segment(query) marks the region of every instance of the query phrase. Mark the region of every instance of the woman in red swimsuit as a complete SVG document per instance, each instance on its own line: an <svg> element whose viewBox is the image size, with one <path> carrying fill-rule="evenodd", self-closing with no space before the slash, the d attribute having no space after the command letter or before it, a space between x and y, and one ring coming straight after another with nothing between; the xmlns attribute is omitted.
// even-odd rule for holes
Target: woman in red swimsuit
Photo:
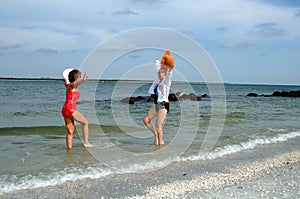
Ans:
<svg viewBox="0 0 300 199"><path fill-rule="evenodd" d="M74 120L82 125L82 130L84 141L84 147L92 147L92 146L88 141L88 133L89 135L88 123L87 119L78 111L77 112L76 105L78 98L79 100L80 94L78 88L83 82L87 80L88 77L85 73L83 79L81 77L81 73L79 70L75 69L69 73L68 78L70 83L68 85L67 80L68 79L64 79L66 90L66 100L64 105L62 109L62 114L64 118L67 130L66 139L67 148L70 149L72 148L72 144L73 134L75 129Z"/></svg>

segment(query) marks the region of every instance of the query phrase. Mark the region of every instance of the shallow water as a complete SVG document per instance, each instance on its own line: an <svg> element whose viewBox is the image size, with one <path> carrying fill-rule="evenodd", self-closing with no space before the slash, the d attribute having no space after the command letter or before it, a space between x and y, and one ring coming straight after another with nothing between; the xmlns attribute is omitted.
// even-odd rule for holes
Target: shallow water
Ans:
<svg viewBox="0 0 300 199"><path fill-rule="evenodd" d="M96 146L89 151L83 148L80 138L80 127L75 135L72 152L67 152L65 145L65 129L60 111L65 99L65 89L62 81L0 81L0 90L1 94L0 103L0 193L27 188L57 184L70 180L81 179L87 177L96 178L114 173L133 172L151 169L164 166L172 162L190 160L217 158L230 153L252 148L259 144L268 144L300 136L300 98L264 97L250 98L245 95L250 92L256 92L260 94L270 94L276 90L300 90L300 86L242 85L226 84L226 115L217 115L226 118L222 134L218 137L211 137L212 142L218 140L211 154L205 154L200 151L205 136L210 125L211 113L211 98L204 98L198 102L189 101L175 102L171 103L171 109L164 126L164 139L166 143L165 148L171 146L169 150L163 151L157 156L147 156L147 154L155 153L159 150L152 145L153 138L150 132L144 127L142 119L147 111L152 107L152 103L141 102L131 105L120 103L120 99L127 96L146 96L150 84L142 82L88 82L80 87L81 95L77 108L90 120L90 142ZM193 92L199 95L210 92L205 84L172 83L172 92ZM123 156L123 152L128 152L128 156ZM218 85L214 86L218 89Z"/></svg>

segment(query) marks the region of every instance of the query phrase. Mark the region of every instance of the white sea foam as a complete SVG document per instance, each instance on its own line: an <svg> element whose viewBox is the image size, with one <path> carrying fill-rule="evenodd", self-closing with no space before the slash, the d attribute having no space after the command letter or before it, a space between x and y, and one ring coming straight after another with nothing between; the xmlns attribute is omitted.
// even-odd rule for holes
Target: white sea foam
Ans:
<svg viewBox="0 0 300 199"><path fill-rule="evenodd" d="M25 189L29 189L42 187L49 186L58 185L63 183L67 181L73 181L88 178L94 179L106 176L112 173L110 170L106 169L99 168L95 166L93 167L89 167L85 169L81 168L80 169L76 168L70 169L67 172L66 169L52 173L48 175L44 174L40 174L37 176L28 175L21 177L9 175L10 176L0 176L1 181L0 184L1 189L0 190L0 195L10 192ZM13 181L12 183L12 179L14 179Z"/></svg>
<svg viewBox="0 0 300 199"><path fill-rule="evenodd" d="M175 161L178 161L178 159L175 160L169 159L168 160L162 161L149 160L149 161L142 164L135 164L129 165L123 164L125 165L117 170L113 170L106 168L104 168L99 165L92 165L86 168L66 168L62 170L54 172L48 175L40 173L38 176L28 175L21 177L9 175L4 175L0 176L0 196L6 193L20 190L25 189L30 189L57 185L62 184L68 181L74 181L84 179L86 178L95 179L107 176L113 174L119 174L139 172L147 171L164 167Z"/></svg>
<svg viewBox="0 0 300 199"><path fill-rule="evenodd" d="M181 160L198 160L215 159L223 156L242 151L252 149L259 145L270 144L279 142L283 142L293 138L298 137L300 136L300 131L296 131L290 133L284 134L280 134L274 137L266 138L260 138L252 139L246 142L243 142L239 144L229 145L222 147L217 148L213 151L208 153L201 153L200 151L199 155L187 157L188 158L184 158Z"/></svg>

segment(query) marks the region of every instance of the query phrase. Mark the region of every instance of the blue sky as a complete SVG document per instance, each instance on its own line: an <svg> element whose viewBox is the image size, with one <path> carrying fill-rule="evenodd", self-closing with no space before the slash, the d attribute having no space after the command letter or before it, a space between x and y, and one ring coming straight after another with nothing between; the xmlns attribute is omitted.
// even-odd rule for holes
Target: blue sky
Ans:
<svg viewBox="0 0 300 199"><path fill-rule="evenodd" d="M0 77L60 77L62 69L70 66L79 67L89 52L101 42L115 34L134 28L151 27L159 27L173 29L189 36L205 48L217 65L224 81L230 83L300 84L300 1L296 0L190 0L186 1L172 0L99 0L73 1L69 0L59 1L54 0L50 1L30 0L23 1L11 0L1 0L0 5ZM145 63L149 62L149 57L145 57ZM176 66L180 70L181 65Z"/></svg>

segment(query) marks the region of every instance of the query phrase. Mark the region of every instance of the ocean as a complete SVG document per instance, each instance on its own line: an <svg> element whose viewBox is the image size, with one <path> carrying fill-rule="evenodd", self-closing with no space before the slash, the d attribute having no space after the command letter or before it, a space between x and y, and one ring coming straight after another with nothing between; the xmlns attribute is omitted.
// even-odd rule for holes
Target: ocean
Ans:
<svg viewBox="0 0 300 199"><path fill-rule="evenodd" d="M217 116L226 119L220 135L209 137L212 143L216 142L209 153L202 153L202 146L209 128L213 129L219 127L219 123L210 123L212 115L212 107L211 98L204 98L200 101L185 100L178 102L172 102L164 127L164 138L166 145L162 148L158 148L153 145L153 137L143 124L142 119L153 104L149 102L138 102L132 105L121 103L122 98L132 96L146 96L150 83L139 81L124 81L118 82L110 81L86 82L80 88L81 95L77 107L88 119L90 124L90 141L95 147L88 150L82 147L80 125L74 135L73 150L67 152L65 141L65 129L61 111L65 98L65 89L62 81L35 81L1 80L0 85L1 96L0 101L0 195L9 192L23 189L55 185L71 180L72 181L85 178L98 178L118 173L142 172L160 168L175 162L180 162L218 158L245 150L250 150L259 145L281 142L300 136L300 98L270 97L247 97L247 93L254 92L260 94L270 94L276 90L281 91L300 90L300 86L258 85L225 84L226 102L226 114ZM209 87L202 83L187 83L173 82L172 87L172 92L194 93L198 95L209 94ZM218 89L220 85L210 85L210 87Z"/></svg>

